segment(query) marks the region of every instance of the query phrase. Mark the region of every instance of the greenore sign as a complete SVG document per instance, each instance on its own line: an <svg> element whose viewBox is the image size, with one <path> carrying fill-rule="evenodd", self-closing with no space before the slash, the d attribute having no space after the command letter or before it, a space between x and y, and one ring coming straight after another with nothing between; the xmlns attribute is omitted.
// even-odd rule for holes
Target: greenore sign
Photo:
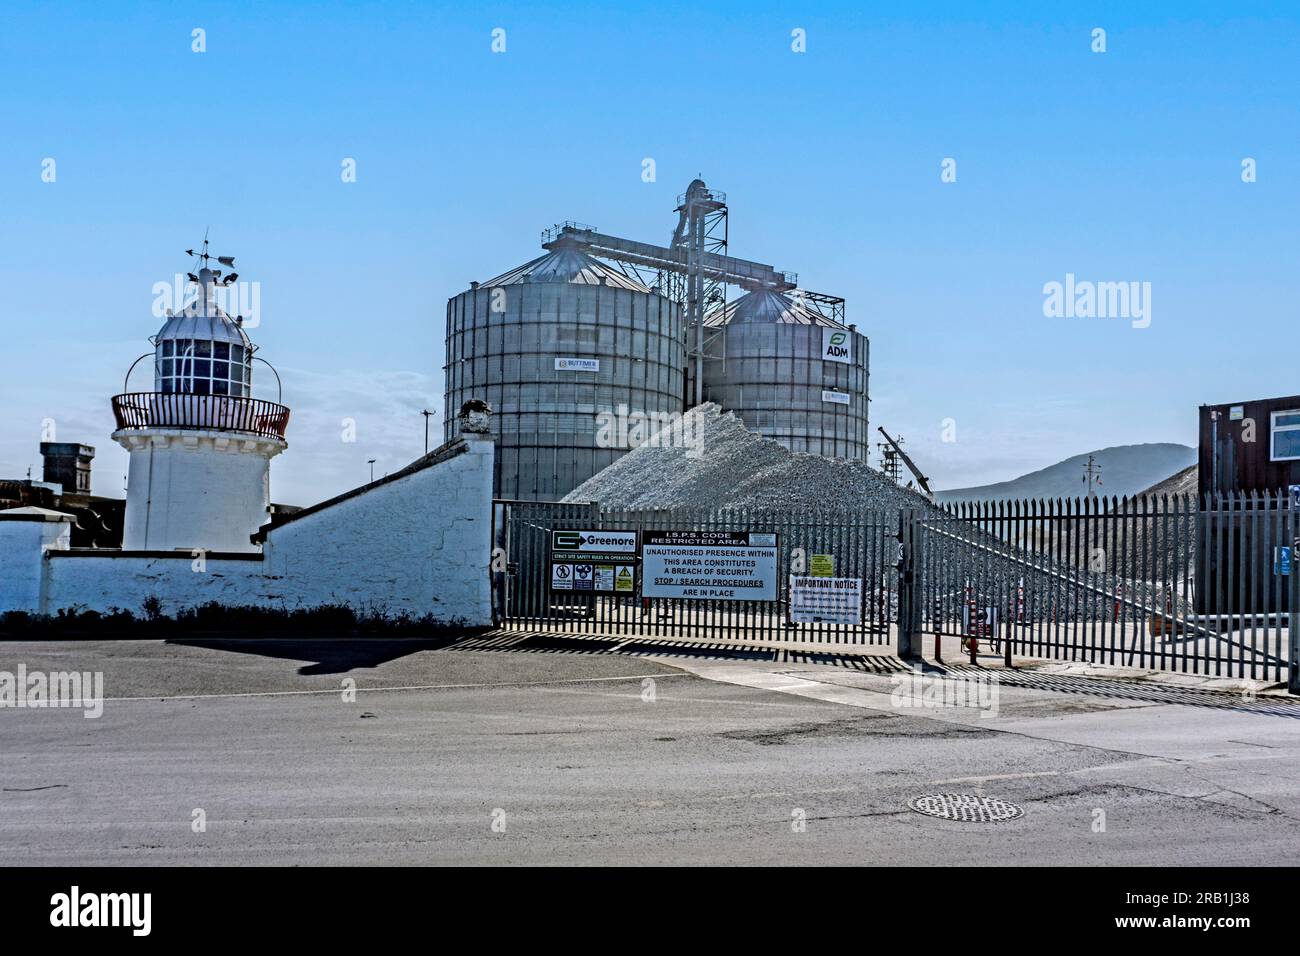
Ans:
<svg viewBox="0 0 1300 956"><path fill-rule="evenodd" d="M636 590L637 546L637 531L607 531L588 529L552 530L549 583L551 591L600 593L632 595Z"/></svg>

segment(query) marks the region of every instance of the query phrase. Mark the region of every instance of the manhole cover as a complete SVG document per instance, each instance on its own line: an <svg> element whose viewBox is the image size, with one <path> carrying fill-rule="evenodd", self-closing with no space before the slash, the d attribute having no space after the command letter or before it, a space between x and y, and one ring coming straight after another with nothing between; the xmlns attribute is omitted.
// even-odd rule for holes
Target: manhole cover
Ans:
<svg viewBox="0 0 1300 956"><path fill-rule="evenodd" d="M909 807L917 812L939 818L964 822L1002 822L1017 819L1023 815L1023 808L1002 800L969 794L930 794L914 798L908 802Z"/></svg>

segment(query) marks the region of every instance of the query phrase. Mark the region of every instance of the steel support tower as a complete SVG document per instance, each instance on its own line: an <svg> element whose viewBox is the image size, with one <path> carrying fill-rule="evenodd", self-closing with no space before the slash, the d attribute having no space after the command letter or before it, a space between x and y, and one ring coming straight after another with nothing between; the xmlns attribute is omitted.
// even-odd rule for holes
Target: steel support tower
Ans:
<svg viewBox="0 0 1300 956"><path fill-rule="evenodd" d="M793 296L797 301L840 324L845 324L844 298L798 289L797 275L769 265L728 256L728 211L725 193L709 189L701 179L695 179L677 201L678 223L669 245L661 246L600 233L595 227L571 221L560 223L542 233L542 246L549 250L561 241L579 246L591 255L616 263L622 271L680 303L687 326L688 363L692 379L689 396L697 406L703 401L703 367L713 341L725 332L725 325L710 333L703 320L712 310L726 307L727 286L737 286L747 291L765 289Z"/></svg>

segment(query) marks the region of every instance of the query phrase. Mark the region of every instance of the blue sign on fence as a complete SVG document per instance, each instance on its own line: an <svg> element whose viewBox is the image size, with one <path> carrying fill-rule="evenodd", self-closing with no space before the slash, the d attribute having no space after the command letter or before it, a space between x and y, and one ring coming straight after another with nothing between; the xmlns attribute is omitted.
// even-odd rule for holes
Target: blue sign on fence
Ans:
<svg viewBox="0 0 1300 956"><path fill-rule="evenodd" d="M1292 552L1292 547L1280 546L1275 548L1274 575L1289 576L1291 572Z"/></svg>

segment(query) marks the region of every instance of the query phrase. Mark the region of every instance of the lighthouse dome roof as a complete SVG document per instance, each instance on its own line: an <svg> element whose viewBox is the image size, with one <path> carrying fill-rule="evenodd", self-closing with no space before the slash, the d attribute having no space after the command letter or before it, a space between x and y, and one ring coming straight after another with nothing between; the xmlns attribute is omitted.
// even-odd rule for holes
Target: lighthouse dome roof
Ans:
<svg viewBox="0 0 1300 956"><path fill-rule="evenodd" d="M202 312L191 305L169 317L154 338L156 343L166 340L209 340L239 344L249 347L251 343L247 334L239 324L222 310L210 305L207 313Z"/></svg>
<svg viewBox="0 0 1300 956"><path fill-rule="evenodd" d="M214 274L205 268L199 272L199 294L178 311L171 314L154 338L156 344L166 340L209 340L251 346L250 339L242 327L242 320L233 318L218 305L215 292Z"/></svg>

